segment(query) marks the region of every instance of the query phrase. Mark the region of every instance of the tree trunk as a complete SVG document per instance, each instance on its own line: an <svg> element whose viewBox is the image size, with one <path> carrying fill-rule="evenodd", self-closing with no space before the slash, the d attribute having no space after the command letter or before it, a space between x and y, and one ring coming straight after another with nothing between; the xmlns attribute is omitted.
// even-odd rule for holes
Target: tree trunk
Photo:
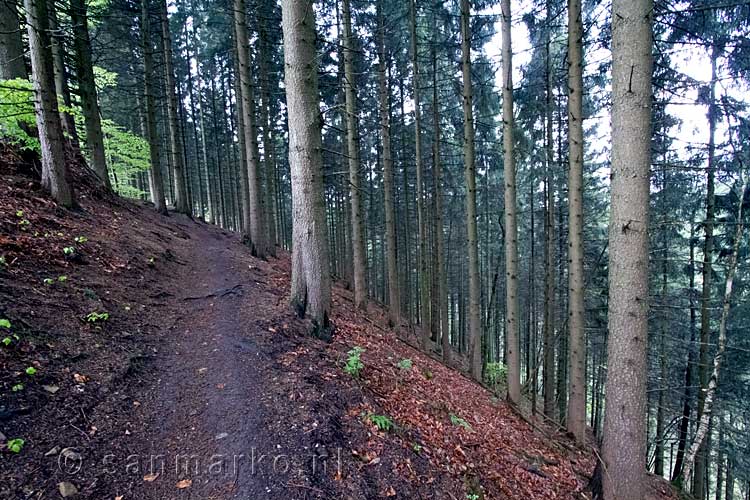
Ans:
<svg viewBox="0 0 750 500"><path fill-rule="evenodd" d="M511 24L510 0L501 0L502 26L503 130L504 177L505 187L505 227L506 231L505 246L506 280L506 338L508 390L508 399L514 404L520 403L520 394L519 311L519 300L518 291L519 269L516 193L516 168L514 155L513 122L513 91L512 68Z"/></svg>
<svg viewBox="0 0 750 500"><path fill-rule="evenodd" d="M59 28L56 9L53 1L48 5L49 9L49 20L55 84L57 94L61 97L64 105L70 110L72 106L71 94L68 82L68 75L65 63L65 49L63 41L64 38L63 33ZM78 137L73 114L67 111L60 111L61 121L63 130L72 144L78 147Z"/></svg>
<svg viewBox="0 0 750 500"><path fill-rule="evenodd" d="M385 21L383 11L383 0L379 0L377 5L378 27L378 60L380 121L382 148L383 176L386 252L386 260L388 287L389 320L392 326L400 325L400 300L399 279L397 267L395 217L393 163L391 146L389 88L386 71L387 66L385 42Z"/></svg>
<svg viewBox="0 0 750 500"><path fill-rule="evenodd" d="M716 101L717 68L718 48L714 47L711 56L711 80L708 115L709 127L709 134L707 168L706 218L704 225L705 232L702 277L700 348L698 367L698 381L700 385L697 401L698 421L703 416L706 392L709 381L709 348L711 333L711 301L713 274L712 262L714 241L713 230L715 214L714 183L715 167L715 136L718 113ZM699 450L693 480L692 494L697 498L701 499L705 496L706 486L704 478L707 465L707 450L705 446ZM691 478L684 476L688 482Z"/></svg>
<svg viewBox="0 0 750 500"><path fill-rule="evenodd" d="M351 209L351 223L352 233L351 237L353 270L355 307L362 309L367 308L367 296L368 292L366 255L364 244L364 223L362 217L359 140L358 133L358 116L355 85L353 40L350 1L343 0L342 5L343 33L342 43L344 60L344 84L346 108L347 137L349 166L349 185Z"/></svg>
<svg viewBox="0 0 750 500"><path fill-rule="evenodd" d="M77 78L79 85L79 93L86 132L86 144L92 169L107 189L111 189L106 161L98 100L94 76L91 45L88 28L87 8L84 0L71 0L70 7L70 14L73 27ZM148 50L152 50L149 45ZM147 69L147 79L149 77Z"/></svg>
<svg viewBox="0 0 750 500"><path fill-rule="evenodd" d="M253 90L251 82L249 46L246 17L245 0L234 0L234 27L239 69L240 88L243 116L243 131L246 150L248 186L249 218L249 232L251 251L254 256L264 258L268 253L268 239L265 222L263 196L261 192L262 185L260 168L258 164L258 151L256 131L254 122L255 114Z"/></svg>
<svg viewBox="0 0 750 500"><path fill-rule="evenodd" d="M441 132L439 91L438 87L437 38L436 15L433 15L433 37L432 46L433 124L434 129L433 160L434 206L435 244L435 252L436 256L435 263L436 285L434 294L436 299L436 309L432 312L438 316L438 330L444 364L450 367L450 337L448 315L448 292L443 221L443 183L442 164L440 154Z"/></svg>
<svg viewBox="0 0 750 500"><path fill-rule="evenodd" d="M727 322L729 316L734 277L736 272L739 252L744 230L743 211L743 206L748 185L747 178L744 178L739 196L734 242L727 270L724 295L719 328L718 348L713 360L713 369L705 393L703 410L699 418L695 437L686 457L683 478L690 478L696 463L696 458L701 449L708 449L703 446L709 431L710 425L722 363L725 355Z"/></svg>
<svg viewBox="0 0 750 500"><path fill-rule="evenodd" d="M568 181L569 203L569 315L568 319L569 335L569 399L567 409L566 427L575 437L579 443L584 443L586 434L586 384L585 365L586 361L584 285L583 250L583 119L582 43L583 33L580 0L569 0L569 24L568 47L569 75L569 176Z"/></svg>
<svg viewBox="0 0 750 500"><path fill-rule="evenodd" d="M647 430L646 425L646 395L649 291L648 272L649 255L648 250L649 180L651 159L652 43L653 0L614 0L612 8L612 38L613 58L612 81L612 139L611 210L609 232L609 318L607 395L602 452L604 471L602 479L604 500L627 500L644 498Z"/></svg>
<svg viewBox="0 0 750 500"><path fill-rule="evenodd" d="M174 175L174 186L175 196L174 201L175 211L179 213L189 213L187 190L185 178L185 164L180 143L180 134L178 118L178 105L176 93L173 61L172 44L166 0L159 0L160 5L161 33L164 61L165 81L167 97L166 101L167 107L170 150Z"/></svg>
<svg viewBox="0 0 750 500"><path fill-rule="evenodd" d="M42 185L61 206L70 207L75 203L72 187L68 184L63 144L63 137L54 82L54 74L49 33L47 0L24 0L29 46L32 65L32 76L36 121L40 139L42 167Z"/></svg>
<svg viewBox="0 0 750 500"><path fill-rule="evenodd" d="M162 176L160 152L156 121L156 108L154 92L153 47L151 41L151 30L149 14L149 0L141 0L142 5L141 22L144 74L144 92L146 103L146 127L150 152L152 201L157 212L167 215L167 210L164 192L164 186ZM72 0L79 3L84 0Z"/></svg>
<svg viewBox="0 0 750 500"><path fill-rule="evenodd" d="M424 183L421 132L421 104L419 82L419 70L417 20L417 7L416 0L411 0L410 5L410 39L413 77L413 88L415 139L416 193L418 228L418 300L419 320L422 330L422 347L426 350L428 341L431 336L430 328L431 322L429 279L427 248L427 236L425 206L426 202Z"/></svg>
<svg viewBox="0 0 750 500"><path fill-rule="evenodd" d="M7 80L19 78L27 79L28 75L24 59L24 50L20 25L15 2L11 0L0 2L0 80Z"/></svg>
<svg viewBox="0 0 750 500"><path fill-rule="evenodd" d="M268 233L268 250L270 255L275 256L275 248L278 241L276 215L276 171L277 167L270 115L270 103L271 97L268 64L269 53L267 26L267 18L270 14L265 7L271 2L262 2L263 7L258 11L259 43L259 70L260 102L261 106L260 113L261 122L265 173L265 200L266 226Z"/></svg>
<svg viewBox="0 0 750 500"><path fill-rule="evenodd" d="M315 45L315 21L312 0L282 0L282 19L285 61L285 76L289 129L289 158L291 169L293 212L293 241L291 302L298 312L307 312L319 333L326 333L331 303L329 260L322 166L321 119L319 105L317 56Z"/></svg>

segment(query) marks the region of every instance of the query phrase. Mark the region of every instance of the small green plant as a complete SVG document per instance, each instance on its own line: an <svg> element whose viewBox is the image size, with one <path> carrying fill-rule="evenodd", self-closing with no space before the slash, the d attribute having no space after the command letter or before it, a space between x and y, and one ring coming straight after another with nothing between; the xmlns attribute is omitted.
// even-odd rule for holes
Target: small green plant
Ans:
<svg viewBox="0 0 750 500"><path fill-rule="evenodd" d="M75 252L75 248L71 246L67 247L64 247L63 250L64 255L69 256L73 255Z"/></svg>
<svg viewBox="0 0 750 500"><path fill-rule="evenodd" d="M397 367L401 370L404 371L408 371L412 369L413 363L411 359L407 358L403 359L397 363Z"/></svg>
<svg viewBox="0 0 750 500"><path fill-rule="evenodd" d="M418 443L413 443L412 446L412 450L417 454L419 454L421 452L422 448L422 446Z"/></svg>
<svg viewBox="0 0 750 500"><path fill-rule="evenodd" d="M24 389L24 385L22 383L18 383L18 384L13 385L11 389L14 392L18 392L23 390Z"/></svg>
<svg viewBox="0 0 750 500"><path fill-rule="evenodd" d="M23 439L19 438L15 438L8 441L6 447L7 445L8 450L14 453L20 453L23 447L25 442Z"/></svg>
<svg viewBox="0 0 750 500"><path fill-rule="evenodd" d="M62 276L58 276L57 281L62 283L67 281L68 277L64 275L60 275Z"/></svg>
<svg viewBox="0 0 750 500"><path fill-rule="evenodd" d="M109 314L106 312L101 313L97 312L91 312L86 316L86 320L87 322L94 323L102 321L107 321L109 318Z"/></svg>
<svg viewBox="0 0 750 500"><path fill-rule="evenodd" d="M25 369L25 373L30 376L32 376L36 374L37 373L37 369L31 366Z"/></svg>
<svg viewBox="0 0 750 500"><path fill-rule="evenodd" d="M344 371L348 374L357 379L364 368L364 365L361 360L361 356L364 351L362 347L357 346L348 352L348 356L347 361L344 367Z"/></svg>
<svg viewBox="0 0 750 500"><path fill-rule="evenodd" d="M466 500L479 500L480 498L480 496L478 494L474 493L467 493L466 496Z"/></svg>
<svg viewBox="0 0 750 500"><path fill-rule="evenodd" d="M45 285L52 285L55 281L55 280L51 278L47 278L43 280L43 281Z"/></svg>
<svg viewBox="0 0 750 500"><path fill-rule="evenodd" d="M88 241L87 237L83 236L77 236L79 237L75 237L74 240L76 243L81 244L85 243Z"/></svg>
<svg viewBox="0 0 750 500"><path fill-rule="evenodd" d="M484 375L486 383L492 386L497 386L505 383L507 378L507 367L502 363L499 362L495 363L488 363L485 368L485 375Z"/></svg>
<svg viewBox="0 0 750 500"><path fill-rule="evenodd" d="M30 225L30 221L27 219L23 219L18 222L18 224L22 230L24 230Z"/></svg>
<svg viewBox="0 0 750 500"><path fill-rule="evenodd" d="M0 319L0 327L2 328L9 329L11 328L11 324L9 320L2 318L4 319Z"/></svg>
<svg viewBox="0 0 750 500"><path fill-rule="evenodd" d="M465 420L452 413L450 415L450 420L453 425L462 427L468 430L472 430L472 428L470 424Z"/></svg>
<svg viewBox="0 0 750 500"><path fill-rule="evenodd" d="M12 341L11 337L5 337L2 339L2 343L6 346L9 346L12 342Z"/></svg>
<svg viewBox="0 0 750 500"><path fill-rule="evenodd" d="M8 266L7 265L6 257L4 256L0 256L0 265L4 267Z"/></svg>
<svg viewBox="0 0 750 500"><path fill-rule="evenodd" d="M394 428L394 424L392 420L388 417L384 415L369 414L367 417L368 420L375 425L378 429L382 431L387 432Z"/></svg>
<svg viewBox="0 0 750 500"><path fill-rule="evenodd" d="M17 210L16 213L16 217L21 218L25 217L24 216L24 214L23 210Z"/></svg>

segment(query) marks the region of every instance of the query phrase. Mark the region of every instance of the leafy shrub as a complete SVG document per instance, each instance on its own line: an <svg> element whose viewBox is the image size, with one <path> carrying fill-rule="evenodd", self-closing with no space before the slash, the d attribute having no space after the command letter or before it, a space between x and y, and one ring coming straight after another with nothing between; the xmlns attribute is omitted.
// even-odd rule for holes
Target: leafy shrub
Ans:
<svg viewBox="0 0 750 500"><path fill-rule="evenodd" d="M388 417L384 415L369 414L367 417L368 420L375 425L378 429L382 431L387 432L394 428L395 426L392 420Z"/></svg>
<svg viewBox="0 0 750 500"><path fill-rule="evenodd" d="M496 363L488 363L485 368L485 382L491 386L495 387L499 385L505 384L507 379L507 367L502 363L498 362Z"/></svg>
<svg viewBox="0 0 750 500"><path fill-rule="evenodd" d="M450 420L453 425L462 427L468 430L472 430L472 428L470 424L465 420L452 413L450 415Z"/></svg>
<svg viewBox="0 0 750 500"><path fill-rule="evenodd" d="M413 363L411 359L407 358L405 358L398 362L397 365L398 368L404 371L408 371L412 369Z"/></svg>
<svg viewBox="0 0 750 500"><path fill-rule="evenodd" d="M6 445L8 450L14 453L20 453L23 447L25 442L24 440L19 438L15 438L8 441Z"/></svg>
<svg viewBox="0 0 750 500"><path fill-rule="evenodd" d="M348 352L348 357L344 369L345 372L355 378L358 378L361 372L364 368L364 365L361 360L361 355L365 350L361 347L357 346Z"/></svg>
<svg viewBox="0 0 750 500"><path fill-rule="evenodd" d="M101 313L97 312L90 312L86 317L86 321L91 323L95 323L101 321L107 321L109 318L109 314L106 312Z"/></svg>

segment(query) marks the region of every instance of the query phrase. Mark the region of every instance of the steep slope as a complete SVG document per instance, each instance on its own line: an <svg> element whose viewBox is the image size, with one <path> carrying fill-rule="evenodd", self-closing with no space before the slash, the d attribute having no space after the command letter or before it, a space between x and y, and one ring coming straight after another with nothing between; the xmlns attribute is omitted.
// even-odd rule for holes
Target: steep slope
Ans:
<svg viewBox="0 0 750 500"><path fill-rule="evenodd" d="M30 165L7 149L1 155L0 209L0 318L10 321L10 345L0 347L0 424L1 440L24 439L20 453L0 449L0 498L53 497L76 490L77 498L167 499L290 498L581 498L595 458L542 424L528 422L488 391L409 346L388 329L385 311L373 304L367 316L354 311L351 293L337 286L334 292L335 339L329 344L305 336L307 325L291 313L286 302L289 285L289 255L266 261L254 260L236 236L181 216L161 217L147 207L98 192L81 168L74 167L81 208L73 211L60 210L41 192ZM361 370L344 370L356 347L361 348ZM653 490L659 496L669 488L655 480Z"/></svg>

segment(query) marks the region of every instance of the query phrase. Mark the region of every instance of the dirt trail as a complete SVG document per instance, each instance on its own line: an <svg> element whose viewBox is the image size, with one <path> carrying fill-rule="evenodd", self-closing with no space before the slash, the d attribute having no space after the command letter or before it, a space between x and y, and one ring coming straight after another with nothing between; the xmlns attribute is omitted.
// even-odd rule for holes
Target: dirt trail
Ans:
<svg viewBox="0 0 750 500"><path fill-rule="evenodd" d="M155 499L181 498L214 499L306 498L324 493L315 483L327 476L319 469L337 467L335 455L331 454L298 422L284 418L289 415L288 400L277 398L272 390L281 373L273 355L284 346L267 341L269 312L278 309L283 299L264 286L264 274L237 239L215 231L191 231L192 237L179 252L185 264L183 275L177 276L174 295L168 298L167 307L177 313L177 320L167 333L157 364L156 383L135 406L145 423L138 440L142 446L130 457L116 457L116 463L127 475L132 474L132 493L136 498Z"/></svg>

